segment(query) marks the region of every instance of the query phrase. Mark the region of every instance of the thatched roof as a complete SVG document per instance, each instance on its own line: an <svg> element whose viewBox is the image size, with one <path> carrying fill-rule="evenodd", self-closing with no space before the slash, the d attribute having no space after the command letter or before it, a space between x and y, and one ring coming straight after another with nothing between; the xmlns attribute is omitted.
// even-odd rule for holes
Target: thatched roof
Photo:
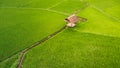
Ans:
<svg viewBox="0 0 120 68"><path fill-rule="evenodd" d="M75 25L78 21L79 23L79 17L75 14L72 15L65 19L67 22L71 23L75 23Z"/></svg>

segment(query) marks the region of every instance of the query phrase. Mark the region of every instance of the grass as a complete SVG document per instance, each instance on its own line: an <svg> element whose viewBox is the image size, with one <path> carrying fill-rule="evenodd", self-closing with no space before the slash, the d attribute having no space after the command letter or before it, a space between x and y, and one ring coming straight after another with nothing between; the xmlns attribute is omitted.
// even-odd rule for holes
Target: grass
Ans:
<svg viewBox="0 0 120 68"><path fill-rule="evenodd" d="M61 33L48 41L37 47L36 47L30 51L29 52L26 56L26 57L23 64L23 68L89 68L119 68L120 66L120 55L119 57L120 49L119 51L120 45L120 38L105 36L99 35L88 33L83 33L76 31L72 29L67 29Z"/></svg>
<svg viewBox="0 0 120 68"><path fill-rule="evenodd" d="M61 0L46 0L48 1L40 0L19 0L21 1L17 0L10 0L12 1L8 0L1 0L0 2L0 6L3 7L19 7L17 8L22 7L28 7L32 8L30 7L39 8L48 8L54 4L55 4Z"/></svg>
<svg viewBox="0 0 120 68"><path fill-rule="evenodd" d="M73 14L74 13L79 10L80 10L85 7L86 7L87 3L86 5L86 2L82 2L79 0L63 0L63 2L56 6L51 8L51 9L64 12L67 13ZM79 7L78 8L78 6L79 6ZM69 9L69 10L68 11L68 9Z"/></svg>
<svg viewBox="0 0 120 68"><path fill-rule="evenodd" d="M112 16L119 19L118 20L120 20L120 15L119 14L120 10L118 8L120 7L119 3L120 1L118 0L106 0L102 1L92 0L88 0L89 2L102 10L106 13L111 15ZM119 21L119 22L120 22L120 21Z"/></svg>
<svg viewBox="0 0 120 68"><path fill-rule="evenodd" d="M0 68L16 68L17 62L18 64L19 56L21 55L18 54L13 56L12 57L5 60L4 62L0 63Z"/></svg>
<svg viewBox="0 0 120 68"><path fill-rule="evenodd" d="M36 9L38 10L30 9L22 9L16 8L10 9L6 9L2 8L4 9L0 9L2 13L1 18L0 16L0 21L3 23L0 23L0 25L3 25L0 28L0 48L2 48L0 52L0 61L1 61L23 49L25 49L27 47L32 45L36 42L42 39L47 36L48 36L59 29L65 24L63 19L67 16L56 13L50 12L43 10ZM59 19L54 19L54 17L58 18ZM46 26L49 25L51 26ZM5 12L2 12L3 11Z"/></svg>
<svg viewBox="0 0 120 68"><path fill-rule="evenodd" d="M20 52L24 49L31 46L38 41L39 41L53 33L61 28L65 25L64 19L69 15L75 12L76 11L81 10L81 11L78 15L82 17L84 17L88 19L89 20L84 23L78 24L77 27L71 29L69 28L66 29L52 38L40 45L32 49L26 54L25 59L23 62L23 68L63 68L115 68L119 68L120 66L120 57L119 59L120 47L120 30L120 25L119 4L119 0L107 0L103 1L91 0L42 0L30 0L32 1L26 0L10 0L12 1L6 0L1 0L0 3L0 56L0 67L3 68L7 68L11 67L12 68L16 66L18 62L16 58L18 57L13 58L14 55L19 53ZM90 6L86 7L89 2ZM7 58L11 58L6 61Z"/></svg>
<svg viewBox="0 0 120 68"><path fill-rule="evenodd" d="M30 7L29 5L25 7L26 6L22 6L18 7L18 3L22 4L20 5L24 4L23 2L27 3L26 2L26 0L20 2L16 0L10 2L8 1L1 1L2 5L1 3L0 14L1 14L0 19L1 22L0 25L3 25L0 28L0 45L1 45L0 48L2 48L0 52L0 60L1 62L5 59L7 58L32 45L36 42L53 33L65 25L64 19L68 16L67 15L66 13L59 12L61 11L56 11L48 9L48 11L46 8L49 8L51 6L52 2L51 4L47 4L49 7L46 7L46 6L46 4L41 4L39 5L42 7L37 8L39 7L33 6L37 3L36 2L40 3L44 2L49 3L49 0L48 2L44 1L40 1L40 2L36 0L37 1L31 2L33 4L29 4L33 7ZM53 3L56 3L56 1L53 1ZM45 6L42 6L40 5L45 5ZM73 7L72 9L74 9ZM12 4L13 3L15 4Z"/></svg>
<svg viewBox="0 0 120 68"><path fill-rule="evenodd" d="M84 17L88 19L87 22L85 22L81 24L78 25L75 29L79 30L77 31L92 33L106 35L110 36L109 35L111 36L120 37L120 30L119 32L120 28L119 25L120 27L120 23L114 19L108 16L100 11L99 11L95 8L91 6L89 7L83 11L84 12L79 13L79 17L80 16Z"/></svg>

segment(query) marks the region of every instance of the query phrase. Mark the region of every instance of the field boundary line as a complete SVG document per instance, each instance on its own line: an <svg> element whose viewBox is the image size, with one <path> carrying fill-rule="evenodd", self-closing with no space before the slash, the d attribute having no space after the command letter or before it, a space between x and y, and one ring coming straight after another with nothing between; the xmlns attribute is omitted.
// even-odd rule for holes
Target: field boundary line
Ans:
<svg viewBox="0 0 120 68"><path fill-rule="evenodd" d="M33 8L23 7L25 8L21 7L0 7L0 8L5 9L3 8L10 9L21 9L34 10L42 10L52 12L64 15L68 16L69 15L71 14L59 11L49 9L39 8Z"/></svg>
<svg viewBox="0 0 120 68"><path fill-rule="evenodd" d="M120 37L114 35L110 35L101 33L98 33L86 31L81 31L77 29L74 29L75 31L83 33L95 34L98 35L110 37L115 37L120 38Z"/></svg>
<svg viewBox="0 0 120 68"><path fill-rule="evenodd" d="M47 41L61 32L66 29L66 26L63 27L57 31L50 35L39 41L33 45L29 47L22 51L20 59L18 63L17 68L22 68L22 64L24 60L24 58L27 52L30 52L28 51L39 45Z"/></svg>
<svg viewBox="0 0 120 68"><path fill-rule="evenodd" d="M112 19L118 21L116 22L120 22L120 20L117 18L113 16L112 16L109 14L105 12L101 9L92 4L91 3L91 7L97 10L106 16Z"/></svg>
<svg viewBox="0 0 120 68"><path fill-rule="evenodd" d="M111 14L105 12L101 9L90 3L86 1L87 5L88 4L93 8L97 10L106 16L115 20L118 22L120 22L120 19L117 18L113 16L111 16ZM82 2L83 2L83 0L79 0ZM85 1L84 0L84 2L85 2Z"/></svg>
<svg viewBox="0 0 120 68"><path fill-rule="evenodd" d="M18 53L16 54L15 54L9 57L3 61L0 62L1 63L5 62L14 57L20 54Z"/></svg>
<svg viewBox="0 0 120 68"><path fill-rule="evenodd" d="M46 8L49 9L50 9L59 5L65 1L67 0L62 0L64 1L61 1L55 4L50 7Z"/></svg>
<svg viewBox="0 0 120 68"><path fill-rule="evenodd" d="M83 11L89 7L90 7L90 4L89 3L85 3L87 4L79 10L78 10L74 13L77 14Z"/></svg>

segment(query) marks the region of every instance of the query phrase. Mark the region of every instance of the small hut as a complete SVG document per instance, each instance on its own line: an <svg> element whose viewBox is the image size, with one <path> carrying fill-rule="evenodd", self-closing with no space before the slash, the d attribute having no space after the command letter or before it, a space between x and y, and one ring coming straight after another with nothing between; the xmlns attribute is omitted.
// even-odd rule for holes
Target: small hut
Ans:
<svg viewBox="0 0 120 68"><path fill-rule="evenodd" d="M75 14L72 15L65 19L66 22L68 22L67 26L69 27L73 27L76 26L76 25L79 21L80 20L79 17Z"/></svg>
<svg viewBox="0 0 120 68"><path fill-rule="evenodd" d="M79 21L84 22L88 20L85 18L79 17L75 14L72 15L65 19L65 20L68 24L66 25L69 27L75 27L76 25Z"/></svg>

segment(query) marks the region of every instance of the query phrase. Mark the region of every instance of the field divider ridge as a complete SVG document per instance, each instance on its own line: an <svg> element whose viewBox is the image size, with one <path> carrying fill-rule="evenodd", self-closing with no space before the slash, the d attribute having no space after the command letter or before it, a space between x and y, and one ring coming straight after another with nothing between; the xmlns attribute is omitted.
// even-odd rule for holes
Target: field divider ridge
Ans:
<svg viewBox="0 0 120 68"><path fill-rule="evenodd" d="M48 36L41 40L37 42L33 45L27 48L21 52L21 56L17 66L17 68L22 68L22 64L24 60L25 56L28 51L41 44L47 41L61 32L65 29L66 29L66 26L63 27L59 30Z"/></svg>

